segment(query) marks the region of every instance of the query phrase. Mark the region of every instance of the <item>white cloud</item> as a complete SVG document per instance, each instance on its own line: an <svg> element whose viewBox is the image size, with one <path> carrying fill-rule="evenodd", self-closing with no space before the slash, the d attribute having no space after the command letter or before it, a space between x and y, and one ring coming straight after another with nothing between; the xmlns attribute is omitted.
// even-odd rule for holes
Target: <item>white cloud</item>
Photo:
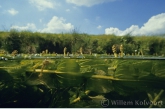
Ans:
<svg viewBox="0 0 165 109"><path fill-rule="evenodd" d="M101 29L102 27L103 26L99 25L98 24L97 29Z"/></svg>
<svg viewBox="0 0 165 109"><path fill-rule="evenodd" d="M31 23L29 23L25 26L19 26L15 25L11 27L11 29L24 30L36 30L36 28L35 24Z"/></svg>
<svg viewBox="0 0 165 109"><path fill-rule="evenodd" d="M34 5L41 11L42 11L48 8L52 9L56 7L57 6L59 6L59 4L54 2L50 0L29 0L30 3Z"/></svg>
<svg viewBox="0 0 165 109"><path fill-rule="evenodd" d="M66 12L70 12L70 9L66 9Z"/></svg>
<svg viewBox="0 0 165 109"><path fill-rule="evenodd" d="M7 11L7 12L11 14L11 15L15 15L19 13L18 11L12 8Z"/></svg>
<svg viewBox="0 0 165 109"><path fill-rule="evenodd" d="M76 5L79 6L85 6L89 7L94 5L99 4L106 2L110 2L115 1L117 0L66 0L67 3L71 3Z"/></svg>
<svg viewBox="0 0 165 109"><path fill-rule="evenodd" d="M114 34L120 36L121 36L125 35L129 33L133 35L152 35L161 34L165 34L165 13L161 13L163 14L159 14L151 17L141 28L137 25L133 25L130 27L124 30L125 31L120 30L117 28L112 27L108 28L105 29L105 34Z"/></svg>
<svg viewBox="0 0 165 109"><path fill-rule="evenodd" d="M65 22L66 20L65 19L61 17L62 18L58 18L57 16L55 16L47 23L46 28L42 29L41 32L54 33L67 32L73 29L74 29L74 27L71 23L67 23Z"/></svg>
<svg viewBox="0 0 165 109"><path fill-rule="evenodd" d="M39 19L39 22L42 23L42 19Z"/></svg>

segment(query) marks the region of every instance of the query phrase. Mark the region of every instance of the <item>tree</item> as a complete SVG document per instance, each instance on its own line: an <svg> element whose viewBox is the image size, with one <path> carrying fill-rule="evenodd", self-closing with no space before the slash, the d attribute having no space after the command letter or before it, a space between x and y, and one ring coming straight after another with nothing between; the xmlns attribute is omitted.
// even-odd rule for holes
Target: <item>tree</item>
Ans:
<svg viewBox="0 0 165 109"><path fill-rule="evenodd" d="M8 35L5 41L6 42L5 47L6 50L11 53L12 51L17 50L19 53L20 51L21 45L21 41L19 36L19 32L18 31L13 29L14 30L10 30L9 37Z"/></svg>

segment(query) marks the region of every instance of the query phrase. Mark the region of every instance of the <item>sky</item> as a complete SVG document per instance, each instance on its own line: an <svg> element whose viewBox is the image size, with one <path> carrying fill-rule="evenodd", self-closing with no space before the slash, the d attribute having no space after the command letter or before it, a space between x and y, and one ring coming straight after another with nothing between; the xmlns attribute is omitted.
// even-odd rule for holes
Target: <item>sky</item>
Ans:
<svg viewBox="0 0 165 109"><path fill-rule="evenodd" d="M0 31L9 31L12 29L16 29L20 31L25 30L34 32L49 33L69 33L75 30L78 32L83 33L99 35L100 34L113 34L118 36L122 36L127 34L136 35L134 36L141 35L154 35L165 34L165 0L0 0Z"/></svg>

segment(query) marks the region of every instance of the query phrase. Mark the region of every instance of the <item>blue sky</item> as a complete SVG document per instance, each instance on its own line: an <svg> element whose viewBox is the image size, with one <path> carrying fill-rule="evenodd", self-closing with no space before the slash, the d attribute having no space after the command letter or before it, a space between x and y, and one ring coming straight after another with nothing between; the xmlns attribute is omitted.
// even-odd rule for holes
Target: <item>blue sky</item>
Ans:
<svg viewBox="0 0 165 109"><path fill-rule="evenodd" d="M0 31L8 31L12 28L19 30L27 30L37 32L57 33L66 32L71 32L74 28L81 33L94 34L113 34L121 36L130 33L133 35L148 35L165 34L165 0L0 0Z"/></svg>

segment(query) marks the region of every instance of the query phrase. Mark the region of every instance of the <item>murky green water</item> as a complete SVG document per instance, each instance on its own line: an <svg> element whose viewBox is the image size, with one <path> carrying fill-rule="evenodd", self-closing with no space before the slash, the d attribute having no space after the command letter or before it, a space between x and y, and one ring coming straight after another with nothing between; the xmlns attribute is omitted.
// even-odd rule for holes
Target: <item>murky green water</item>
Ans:
<svg viewBox="0 0 165 109"><path fill-rule="evenodd" d="M165 107L165 96L164 92L165 86L164 84L165 80L165 60L157 59L119 59L105 58L95 59L97 58L89 59L83 59L79 58L75 59L67 59L30 59L2 60L0 62L0 107L34 107L32 108L38 107L42 108L43 107L47 108L48 107L96 107L100 108L105 107L119 107L117 108L126 107Z"/></svg>

